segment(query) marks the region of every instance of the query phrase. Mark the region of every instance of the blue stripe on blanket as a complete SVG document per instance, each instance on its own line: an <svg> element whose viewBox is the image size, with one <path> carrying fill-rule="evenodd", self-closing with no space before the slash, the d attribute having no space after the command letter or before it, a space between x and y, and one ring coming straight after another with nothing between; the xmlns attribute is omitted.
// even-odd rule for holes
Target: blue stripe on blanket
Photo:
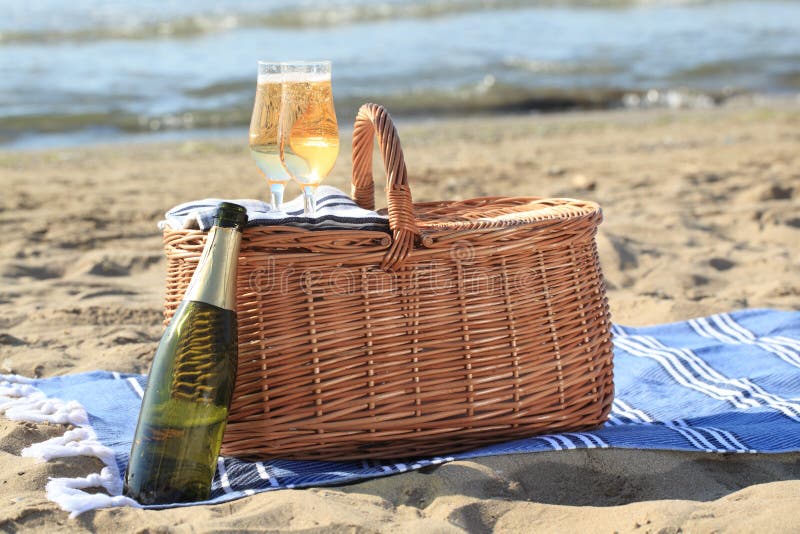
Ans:
<svg viewBox="0 0 800 534"><path fill-rule="evenodd" d="M312 230L345 229L378 231L389 232L388 217L371 210L366 210L358 206L350 197L335 187L322 185L318 187L316 199L316 216L304 216L303 197L299 196L283 205L281 211L273 210L269 204L263 201L254 199L241 199L229 200L246 207L248 215L248 226L277 226L290 225ZM174 207L165 214L165 219L160 223L160 227L168 226L174 229L195 229L206 230L212 227L218 204L224 200L212 198L187 202Z"/></svg>
<svg viewBox="0 0 800 534"><path fill-rule="evenodd" d="M606 447L730 453L774 453L800 451L800 313L769 310L749 310L645 328L614 327L616 397L608 424L595 431L545 435L503 443L449 456L398 461L323 462L275 460L255 463L220 457L210 502L221 502L262 491L340 483L397 473L450 461L481 456L542 451ZM114 450L120 474L124 471L146 377L105 372L91 373L34 380L30 383L53 398L74 399L83 404L100 442Z"/></svg>

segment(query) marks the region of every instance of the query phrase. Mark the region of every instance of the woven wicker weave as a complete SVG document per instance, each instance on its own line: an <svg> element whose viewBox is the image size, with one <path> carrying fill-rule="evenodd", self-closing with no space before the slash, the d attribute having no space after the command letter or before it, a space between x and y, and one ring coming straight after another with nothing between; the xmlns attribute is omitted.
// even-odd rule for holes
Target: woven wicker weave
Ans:
<svg viewBox="0 0 800 534"><path fill-rule="evenodd" d="M500 441L549 432L598 427L608 415L613 395L612 360L608 307L594 239L602 214L596 204L572 199L520 198L480 198L463 201L413 204L399 138L386 110L370 103L362 107L355 123L353 155L353 196L363 208L373 209L372 142L376 136L388 177L387 196L391 233L342 230L316 231L287 227L253 227L245 229L240 256L237 292L239 355L237 381L222 453L256 460L274 457L312 459L393 458L450 453ZM165 315L168 321L180 301L204 246L204 232L167 229L164 234L168 271Z"/></svg>

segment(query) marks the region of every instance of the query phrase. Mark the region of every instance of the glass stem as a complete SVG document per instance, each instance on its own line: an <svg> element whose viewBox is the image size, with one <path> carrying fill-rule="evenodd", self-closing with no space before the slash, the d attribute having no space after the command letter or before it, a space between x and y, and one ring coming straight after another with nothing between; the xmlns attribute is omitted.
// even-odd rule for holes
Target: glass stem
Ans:
<svg viewBox="0 0 800 534"><path fill-rule="evenodd" d="M312 217L316 216L316 202L315 198L316 186L303 186L304 206L304 215Z"/></svg>
<svg viewBox="0 0 800 534"><path fill-rule="evenodd" d="M271 206L274 210L281 211L281 207L283 203L283 198L285 186L283 183L270 183L271 202Z"/></svg>

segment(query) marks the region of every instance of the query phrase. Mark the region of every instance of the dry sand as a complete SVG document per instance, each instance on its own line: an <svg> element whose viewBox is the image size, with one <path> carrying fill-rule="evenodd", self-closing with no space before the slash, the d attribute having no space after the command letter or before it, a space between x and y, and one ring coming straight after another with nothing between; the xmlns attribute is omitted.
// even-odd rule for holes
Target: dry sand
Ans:
<svg viewBox="0 0 800 534"><path fill-rule="evenodd" d="M747 307L800 308L800 108L787 105L775 107L746 107L687 112L623 112L399 123L416 201L501 194L569 196L599 200L606 216L599 240L614 321L630 325L652 324ZM222 531L245 530L303 532L530 532L535 531L618 532L797 532L800 528L800 454L735 456L617 450L590 450L519 455L451 463L425 472L415 472L343 487L267 493L221 505L157 511L118 509L89 512L72 521L44 496L48 476L75 476L99 470L99 462L85 457L40 464L17 455L25 445L62 433L64 428L0 420L0 531ZM26 153L0 152L0 215L4 229L0 250L0 365L2 371L45 377L98 369L145 373L160 335L164 263L156 223L166 208L188 199L215 196L235 198L264 196L266 187L248 156L243 132L242 142L195 141L166 145L124 145ZM348 188L349 152L344 152L329 183Z"/></svg>

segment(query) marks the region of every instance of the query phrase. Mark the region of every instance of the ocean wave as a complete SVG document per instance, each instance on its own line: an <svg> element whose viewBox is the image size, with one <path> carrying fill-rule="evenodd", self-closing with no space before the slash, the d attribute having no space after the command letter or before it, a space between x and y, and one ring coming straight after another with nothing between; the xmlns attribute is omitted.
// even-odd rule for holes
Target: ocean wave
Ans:
<svg viewBox="0 0 800 534"><path fill-rule="evenodd" d="M679 80L691 80L707 78L730 78L737 75L756 73L766 65L772 64L777 66L800 65L800 54L795 53L781 54L770 54L748 55L732 59L724 59L716 61L706 62L688 68L676 70L670 74L670 79Z"/></svg>
<svg viewBox="0 0 800 534"><path fill-rule="evenodd" d="M378 100L395 114L416 116L421 115L433 115L499 113L537 111L542 112L578 109L600 109L620 106L625 91L615 89L594 88L585 90L556 88L534 88L510 84L499 81L492 75L487 75L476 83L453 89L442 89L428 88L381 95ZM365 99L357 97L345 98L345 105L354 106Z"/></svg>
<svg viewBox="0 0 800 534"><path fill-rule="evenodd" d="M502 62L500 67L520 70L526 72L538 74L575 75L600 75L613 74L619 72L620 68L608 63L593 61L590 63L577 63L573 62L569 63L549 61L537 60L521 57L507 57Z"/></svg>
<svg viewBox="0 0 800 534"><path fill-rule="evenodd" d="M780 79L783 85L790 88L800 91L800 70L794 70L780 75Z"/></svg>
<svg viewBox="0 0 800 534"><path fill-rule="evenodd" d="M679 89L657 90L588 89L584 90L534 89L501 83L489 74L479 82L453 90L428 89L381 95L356 95L337 97L336 106L341 126L351 124L359 106L367 101L376 101L386 106L395 116L418 117L485 115L502 113L543 112L608 109L626 107L700 108L714 106L737 94L731 93L714 94ZM163 114L137 114L117 111L63 114L49 113L0 117L0 145L8 143L21 136L36 133L64 133L91 130L132 133L239 128L246 132L252 107L251 95L244 95L233 105L212 109L189 109Z"/></svg>
<svg viewBox="0 0 800 534"><path fill-rule="evenodd" d="M306 29L331 27L403 19L429 19L490 10L528 9L537 7L610 8L614 9L639 6L688 5L699 5L733 0L540 0L533 2L522 0L435 0L428 2L335 3L325 7L311 7L307 6L278 8L264 12L218 13L207 13L161 20L133 20L119 24L119 18L90 27L59 29L50 27L38 29L0 31L0 43L23 43L86 42L116 39L131 40L143 40L173 38L189 38L239 29L256 28Z"/></svg>

